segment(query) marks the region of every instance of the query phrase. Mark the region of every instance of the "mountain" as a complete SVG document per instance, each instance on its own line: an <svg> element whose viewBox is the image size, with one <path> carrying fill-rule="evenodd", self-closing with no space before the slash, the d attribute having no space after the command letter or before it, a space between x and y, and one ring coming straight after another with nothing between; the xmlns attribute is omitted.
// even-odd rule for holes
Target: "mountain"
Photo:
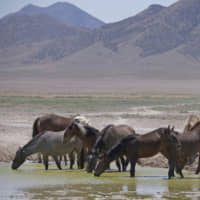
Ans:
<svg viewBox="0 0 200 200"><path fill-rule="evenodd" d="M117 79L117 83L108 83L117 87L122 80L130 83L134 80L164 80L170 82L173 80L199 80L200 74L200 6L199 0L180 0L168 7L157 5L152 5L143 11L134 16L115 23L105 24L97 29L91 29L79 27L62 22L46 14L38 15L11 15L0 20L0 77L6 77L19 78L21 81L25 76L33 79L38 78L52 80L61 80L65 81L82 79L87 81L92 80L110 80ZM188 87L182 83L180 87ZM92 87L93 83L88 85ZM133 88L136 87L133 83Z"/></svg>
<svg viewBox="0 0 200 200"><path fill-rule="evenodd" d="M50 6L46 7L40 7L30 4L26 6L19 11L15 13L11 14L16 16L25 15L33 16L37 15L41 15L41 14L50 16L64 23L70 24L79 27L85 27L93 29L101 26L105 23L100 20L90 15L84 11L73 5L69 3L63 3L56 3Z"/></svg>
<svg viewBox="0 0 200 200"><path fill-rule="evenodd" d="M8 57L14 54L14 57L26 54L26 56L21 56L21 63L33 63L44 62L48 60L53 61L60 59L90 45L92 41L90 36L91 34L88 29L82 28L77 27L63 23L47 15L40 15L32 16L20 15L18 16L10 16L3 18L0 22L0 31L0 50L2 57L0 64L5 60L5 52Z"/></svg>

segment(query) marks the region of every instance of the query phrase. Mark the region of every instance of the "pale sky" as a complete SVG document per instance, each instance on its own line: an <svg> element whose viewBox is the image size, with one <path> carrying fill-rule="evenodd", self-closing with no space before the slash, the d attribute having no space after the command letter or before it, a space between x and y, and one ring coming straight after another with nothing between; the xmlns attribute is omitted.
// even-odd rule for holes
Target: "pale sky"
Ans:
<svg viewBox="0 0 200 200"><path fill-rule="evenodd" d="M83 10L105 22L113 22L121 20L131 16L133 16L148 7L149 5L154 4L160 4L164 6L168 6L172 4L178 0L65 0L61 0L62 3L63 2L68 2L73 4L77 6ZM20 9L26 5L31 3L32 4L39 6L48 6L54 3L59 2L60 2L60 0L0 0L0 17L2 17L8 14L9 13L18 11Z"/></svg>

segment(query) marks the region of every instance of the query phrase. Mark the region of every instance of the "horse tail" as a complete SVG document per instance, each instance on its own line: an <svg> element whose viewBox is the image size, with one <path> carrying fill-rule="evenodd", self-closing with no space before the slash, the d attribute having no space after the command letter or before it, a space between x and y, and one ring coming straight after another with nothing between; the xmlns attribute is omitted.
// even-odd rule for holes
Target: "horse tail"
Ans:
<svg viewBox="0 0 200 200"><path fill-rule="evenodd" d="M33 124L32 138L36 136L39 132L37 127L38 123L38 122L40 118L36 118L36 119Z"/></svg>

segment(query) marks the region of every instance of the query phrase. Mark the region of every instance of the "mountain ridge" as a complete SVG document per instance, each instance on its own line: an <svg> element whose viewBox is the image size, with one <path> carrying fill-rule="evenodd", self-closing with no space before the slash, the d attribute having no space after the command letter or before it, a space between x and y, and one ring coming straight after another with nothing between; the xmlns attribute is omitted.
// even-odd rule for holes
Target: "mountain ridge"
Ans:
<svg viewBox="0 0 200 200"><path fill-rule="evenodd" d="M159 5L152 5L143 11L134 16L115 23L106 24L99 28L94 30L68 25L50 17L45 15L29 16L12 16L6 17L0 20L0 62L1 66L0 70L1 74L14 74L21 77L22 75L39 76L46 75L46 77L65 78L85 78L85 79L101 77L105 78L110 77L118 77L125 79L128 77L134 79L162 79L166 80L177 79L197 79L200 75L200 5L199 0L181 0L167 7ZM17 26L16 20L21 17L25 21ZM2 43L6 41L10 44L2 48ZM8 19L9 23L4 22Z"/></svg>
<svg viewBox="0 0 200 200"><path fill-rule="evenodd" d="M62 22L73 25L79 27L84 27L93 29L101 26L105 23L104 22L91 15L77 7L72 4L64 2L58 2L49 6L45 7L36 6L32 4L27 5L17 12L10 14L11 15L29 15L31 16L44 14L54 18Z"/></svg>

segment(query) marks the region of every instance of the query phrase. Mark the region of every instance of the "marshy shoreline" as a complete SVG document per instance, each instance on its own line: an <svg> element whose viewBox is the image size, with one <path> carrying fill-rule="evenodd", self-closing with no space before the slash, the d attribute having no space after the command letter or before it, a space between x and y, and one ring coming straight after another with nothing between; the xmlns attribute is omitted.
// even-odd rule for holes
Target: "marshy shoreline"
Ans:
<svg viewBox="0 0 200 200"><path fill-rule="evenodd" d="M26 144L32 138L32 124L36 117L50 113L54 113L65 116L72 116L78 114L85 115L89 120L92 126L101 129L109 124L127 124L133 127L137 133L145 133L160 127L165 127L169 125L174 125L176 129L182 131L184 126L185 121L189 114L193 113L194 114L200 110L200 96L182 95L155 95L147 94L143 95L137 94L126 94L118 95L98 94L93 95L89 94L81 95L32 95L0 94L0 109L1 113L0 120L0 162L11 162L18 148ZM151 158L141 159L141 165L146 166L163 168L167 168L168 166L167 160L160 154L159 154ZM192 166L186 166L186 169L191 170L195 170L197 163L197 159ZM32 160L36 159L36 155L29 158Z"/></svg>

